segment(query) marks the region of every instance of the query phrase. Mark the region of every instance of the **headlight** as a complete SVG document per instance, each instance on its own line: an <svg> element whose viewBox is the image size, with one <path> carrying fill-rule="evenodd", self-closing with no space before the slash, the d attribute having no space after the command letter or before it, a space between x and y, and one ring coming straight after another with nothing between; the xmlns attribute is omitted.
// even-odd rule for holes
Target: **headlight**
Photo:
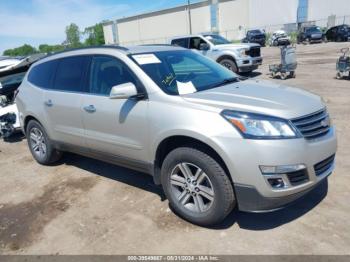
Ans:
<svg viewBox="0 0 350 262"><path fill-rule="evenodd" d="M247 56L246 53L247 49L243 48L237 50L239 56L242 57L246 57Z"/></svg>
<svg viewBox="0 0 350 262"><path fill-rule="evenodd" d="M259 114L241 112L225 110L220 114L227 120L241 133L244 138L251 139L281 139L296 138L300 137L298 131L290 124L288 120L283 119Z"/></svg>

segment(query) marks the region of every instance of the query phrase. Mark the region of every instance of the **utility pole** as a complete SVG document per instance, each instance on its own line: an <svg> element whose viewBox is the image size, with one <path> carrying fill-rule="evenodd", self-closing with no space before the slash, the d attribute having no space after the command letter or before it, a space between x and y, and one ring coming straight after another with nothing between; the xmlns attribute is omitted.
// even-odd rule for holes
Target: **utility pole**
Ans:
<svg viewBox="0 0 350 262"><path fill-rule="evenodd" d="M189 24L189 30L190 34L192 34L192 30L191 17L191 12L190 7L191 3L190 5L190 0L188 0L188 10Z"/></svg>

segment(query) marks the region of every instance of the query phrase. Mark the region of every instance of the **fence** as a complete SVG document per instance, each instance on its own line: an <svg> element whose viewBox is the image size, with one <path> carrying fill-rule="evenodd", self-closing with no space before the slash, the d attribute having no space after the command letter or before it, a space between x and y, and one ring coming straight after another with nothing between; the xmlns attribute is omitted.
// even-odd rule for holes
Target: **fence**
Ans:
<svg viewBox="0 0 350 262"><path fill-rule="evenodd" d="M327 18L313 21L309 21L301 24L304 25L314 25L318 26L322 28L328 28L339 25L344 24L350 24L350 15L345 16L331 16ZM278 30L283 30L290 34L298 31L298 26L301 26L296 23L287 23L289 24L266 25L258 28L264 30L268 35ZM240 40L244 37L247 31L251 29L256 29L254 28L244 28L240 29L235 29L215 32L218 33L227 39L231 41ZM129 45L152 44L166 44L170 42L170 37L161 37L159 38L147 39L137 40L139 41L120 42L121 45Z"/></svg>

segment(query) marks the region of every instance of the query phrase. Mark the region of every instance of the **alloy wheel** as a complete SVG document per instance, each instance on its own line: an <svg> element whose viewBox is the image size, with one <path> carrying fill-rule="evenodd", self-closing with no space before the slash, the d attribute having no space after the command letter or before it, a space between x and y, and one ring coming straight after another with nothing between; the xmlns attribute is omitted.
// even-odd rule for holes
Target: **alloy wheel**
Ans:
<svg viewBox="0 0 350 262"><path fill-rule="evenodd" d="M33 151L36 156L40 158L44 158L46 154L47 150L46 142L43 134L41 130L37 128L32 128L30 132L30 144Z"/></svg>
<svg viewBox="0 0 350 262"><path fill-rule="evenodd" d="M200 213L206 212L212 205L215 199L215 195L212 183L206 173L202 169L195 165L190 163L183 162L177 165L176 165L171 174L170 178L171 190L174 195L176 200L184 207L189 210L193 212Z"/></svg>

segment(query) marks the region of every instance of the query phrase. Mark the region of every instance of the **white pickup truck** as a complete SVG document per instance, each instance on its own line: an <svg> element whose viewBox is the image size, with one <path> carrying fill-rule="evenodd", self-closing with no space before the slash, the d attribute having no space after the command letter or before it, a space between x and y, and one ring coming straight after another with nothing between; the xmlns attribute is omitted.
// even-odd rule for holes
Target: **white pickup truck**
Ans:
<svg viewBox="0 0 350 262"><path fill-rule="evenodd" d="M261 65L263 60L261 55L260 44L246 43L233 44L222 36L215 34L200 34L198 35L193 35L177 37L171 39L169 44L183 47L185 48L197 50L206 56L216 61L236 73L248 73L257 69L259 65Z"/></svg>

